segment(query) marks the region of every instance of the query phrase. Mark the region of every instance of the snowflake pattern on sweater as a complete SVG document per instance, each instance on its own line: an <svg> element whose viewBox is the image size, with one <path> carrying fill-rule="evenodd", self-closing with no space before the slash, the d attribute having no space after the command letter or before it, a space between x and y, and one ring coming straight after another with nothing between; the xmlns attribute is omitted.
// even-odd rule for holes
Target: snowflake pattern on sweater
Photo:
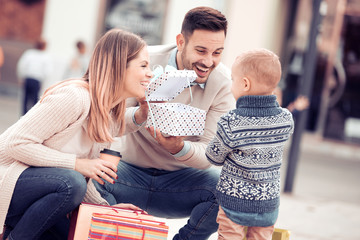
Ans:
<svg viewBox="0 0 360 240"><path fill-rule="evenodd" d="M279 205L280 191L280 169L284 147L285 143L290 137L293 132L294 126L292 115L288 110L280 107L279 106L274 95L268 96L244 96L238 99L237 104L237 108L229 112L219 120L217 132L214 138L209 144L206 151L206 155L209 161L214 165L223 166L220 178L217 187L217 197L220 205L235 211L259 213L274 211Z"/></svg>

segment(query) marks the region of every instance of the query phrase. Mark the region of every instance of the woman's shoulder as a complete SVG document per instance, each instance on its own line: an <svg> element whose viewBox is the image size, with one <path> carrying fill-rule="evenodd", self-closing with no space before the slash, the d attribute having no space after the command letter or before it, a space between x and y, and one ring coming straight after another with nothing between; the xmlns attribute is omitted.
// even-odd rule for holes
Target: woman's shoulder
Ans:
<svg viewBox="0 0 360 240"><path fill-rule="evenodd" d="M89 90L85 87L74 83L75 84L68 84L63 86L59 86L53 89L52 92L48 96L53 96L57 95L68 96L65 98L73 99L74 101L83 99L90 100Z"/></svg>
<svg viewBox="0 0 360 240"><path fill-rule="evenodd" d="M65 107L70 107L76 111L89 111L91 102L90 95L88 90L86 87L75 84L67 84L69 85L62 86L55 89L42 100L42 103L56 104L61 105Z"/></svg>

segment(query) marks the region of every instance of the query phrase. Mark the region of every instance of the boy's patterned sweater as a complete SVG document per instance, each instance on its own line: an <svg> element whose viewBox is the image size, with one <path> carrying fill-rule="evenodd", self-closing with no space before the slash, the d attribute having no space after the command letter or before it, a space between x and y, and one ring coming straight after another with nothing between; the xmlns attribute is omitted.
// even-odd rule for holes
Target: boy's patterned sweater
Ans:
<svg viewBox="0 0 360 240"><path fill-rule="evenodd" d="M209 161L215 165L223 165L221 175L217 187L217 197L220 205L224 207L235 211L255 213L272 212L279 206L280 188L280 168L282 160L283 151L285 143L293 132L294 126L292 115L288 110L280 107L279 106L274 95L266 96L244 96L239 98L235 109L222 116L218 124L217 134L207 147L206 155Z"/></svg>

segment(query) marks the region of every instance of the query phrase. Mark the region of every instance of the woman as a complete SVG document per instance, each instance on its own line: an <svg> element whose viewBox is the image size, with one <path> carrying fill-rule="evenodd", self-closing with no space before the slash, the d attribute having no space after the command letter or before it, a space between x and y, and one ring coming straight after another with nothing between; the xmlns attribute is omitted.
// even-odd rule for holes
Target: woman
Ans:
<svg viewBox="0 0 360 240"><path fill-rule="evenodd" d="M131 33L120 30L110 30L96 44L87 72L82 79L70 79L59 83L49 88L39 102L24 116L0 136L0 223L5 225L4 239L67 239L69 220L66 216L83 201L99 204L108 204L96 190L92 182L85 180L91 178L103 185L105 180L113 184L116 173L117 167L109 162L99 159L99 152L104 148L109 147L114 137L123 133L125 125L123 122L125 109L125 99L131 97L137 97L141 98L145 96L145 88L152 76L146 44L142 39Z"/></svg>

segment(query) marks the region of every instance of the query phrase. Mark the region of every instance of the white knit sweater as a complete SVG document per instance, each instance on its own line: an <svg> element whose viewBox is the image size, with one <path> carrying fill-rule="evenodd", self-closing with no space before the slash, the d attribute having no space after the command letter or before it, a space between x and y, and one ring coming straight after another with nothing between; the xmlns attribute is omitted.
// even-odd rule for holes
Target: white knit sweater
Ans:
<svg viewBox="0 0 360 240"><path fill-rule="evenodd" d="M12 126L0 135L0 226L4 224L13 192L18 178L23 171L30 166L51 167L74 169L76 157L84 157L86 156L79 156L75 153L65 153L60 151L73 136L81 130L82 126L87 119L90 107L90 98L88 90L82 87L70 85L57 90L52 94L46 97L41 103L37 103L26 115L22 117ZM92 182L93 181L89 181L87 192L84 201L100 204L108 204L100 195L96 190ZM104 148L110 146L110 143L94 143L87 157L90 159L99 157L99 151ZM113 128L111 132L115 133L117 129ZM1 234L2 227L0 227Z"/></svg>

